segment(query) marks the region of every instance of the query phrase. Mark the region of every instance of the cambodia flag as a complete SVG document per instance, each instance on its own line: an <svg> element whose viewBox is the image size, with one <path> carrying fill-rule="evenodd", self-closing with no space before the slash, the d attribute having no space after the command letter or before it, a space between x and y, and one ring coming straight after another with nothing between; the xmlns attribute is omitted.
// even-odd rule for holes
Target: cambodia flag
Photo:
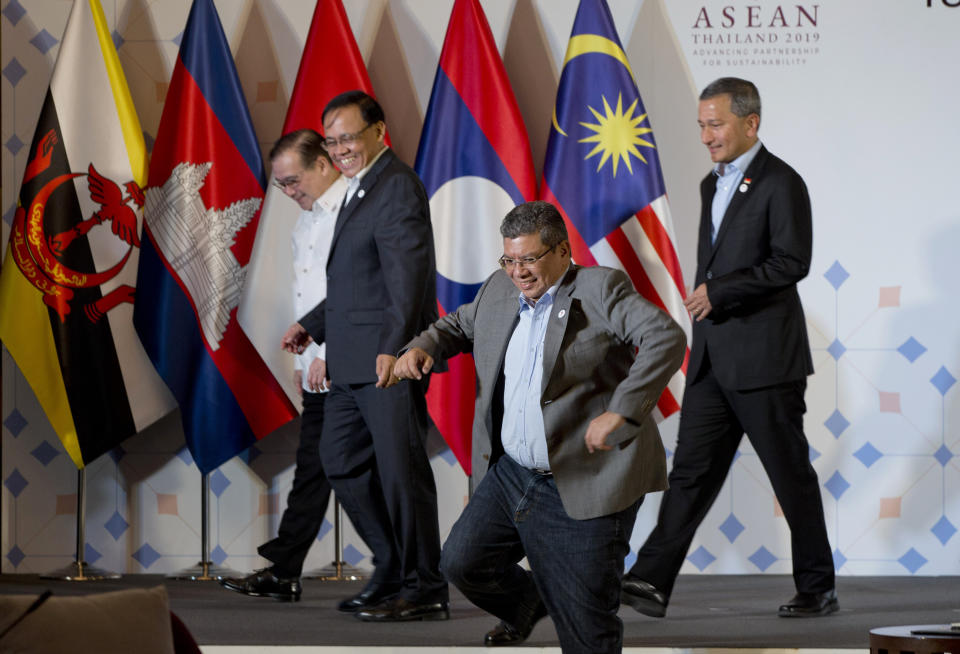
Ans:
<svg viewBox="0 0 960 654"><path fill-rule="evenodd" d="M149 170L134 322L145 349L180 405L187 444L201 472L206 473L293 418L297 412L237 322L236 315L266 186L260 151L232 57L212 0L194 0L164 107Z"/></svg>
<svg viewBox="0 0 960 654"><path fill-rule="evenodd" d="M501 220L515 205L535 199L536 185L528 136L487 20L477 0L456 0L440 57L415 165L429 195L437 258L437 293L441 316L472 300L484 280L497 268L497 260L502 254L502 241L498 230ZM475 375L472 355L460 355L449 361L449 371L433 377L426 399L432 418L468 476L471 472L471 433L475 387Z"/></svg>
<svg viewBox="0 0 960 654"><path fill-rule="evenodd" d="M605 0L581 0L576 16L562 70L545 159L540 198L556 205L565 217L575 261L582 265L598 264L620 269L628 274L639 293L672 316L690 336L690 319L683 303L685 289L653 131ZM680 410L687 361L671 380L657 404L658 419Z"/></svg>

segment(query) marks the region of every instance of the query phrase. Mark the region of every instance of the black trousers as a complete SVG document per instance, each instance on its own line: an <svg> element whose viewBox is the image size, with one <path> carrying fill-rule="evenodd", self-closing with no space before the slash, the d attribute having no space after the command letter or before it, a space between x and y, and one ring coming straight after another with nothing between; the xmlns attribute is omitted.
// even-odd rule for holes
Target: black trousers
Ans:
<svg viewBox="0 0 960 654"><path fill-rule="evenodd" d="M328 398L322 445L323 464L335 493L354 526L374 555L375 572L370 584L398 585L402 599L424 603L448 600L447 585L439 571L440 545L435 482L426 452L427 412L425 398L425 382L407 381L386 389L377 389L374 384L333 384Z"/></svg>
<svg viewBox="0 0 960 654"><path fill-rule="evenodd" d="M834 565L826 531L822 502L817 475L809 460L809 446L803 431L805 379L749 391L738 391L721 388L709 366L685 390L679 425L677 446L669 479L669 487L662 499L657 524L642 547L629 574L649 582L669 596L697 529L719 493L744 433L748 436L768 476L791 532L793 575L797 591L815 593L834 588Z"/></svg>
<svg viewBox="0 0 960 654"><path fill-rule="evenodd" d="M261 545L258 549L259 554L273 563L278 576L297 577L301 575L304 560L322 525L327 509L331 488L324 470L320 454L320 444L324 415L326 393L316 393L304 392L299 442L296 457L295 475L292 487L287 499L287 506L282 516L277 537Z"/></svg>

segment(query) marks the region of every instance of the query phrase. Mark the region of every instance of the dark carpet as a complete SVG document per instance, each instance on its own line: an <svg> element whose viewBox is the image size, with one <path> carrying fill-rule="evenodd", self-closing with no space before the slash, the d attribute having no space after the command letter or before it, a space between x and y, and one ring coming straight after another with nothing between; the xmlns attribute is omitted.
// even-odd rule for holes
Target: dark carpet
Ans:
<svg viewBox="0 0 960 654"><path fill-rule="evenodd" d="M666 618L652 619L638 614L628 607L621 608L626 647L673 647L867 649L869 629L885 626L960 622L960 577L838 577L840 612L817 619L786 619L777 617L775 609L793 595L792 578L779 575L686 575L679 578ZM48 587L56 595L82 594L165 584L173 611L185 622L200 645L234 645L481 646L483 635L497 620L469 604L458 592L452 591L450 621L383 625L363 623L334 609L338 601L359 591L362 582L305 580L302 601L293 604L246 597L224 590L215 582L174 581L155 575L128 575L119 580L73 582L42 579L34 575L0 575L0 594L39 594ZM555 629L549 619L540 622L525 645L547 647L557 646Z"/></svg>

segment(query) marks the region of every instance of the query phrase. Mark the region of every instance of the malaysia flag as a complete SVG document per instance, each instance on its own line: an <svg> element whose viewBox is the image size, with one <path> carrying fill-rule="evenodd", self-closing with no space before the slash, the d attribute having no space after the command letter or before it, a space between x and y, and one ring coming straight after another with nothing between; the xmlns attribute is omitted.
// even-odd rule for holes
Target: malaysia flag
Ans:
<svg viewBox="0 0 960 654"><path fill-rule="evenodd" d="M296 410L237 322L236 315L265 190L265 179L260 151L231 54L212 0L194 0L169 88L150 165L144 217L144 231L134 321L144 347L180 405L186 441L200 471L205 474L294 417Z"/></svg>
<svg viewBox="0 0 960 654"><path fill-rule="evenodd" d="M653 131L605 0L580 0L562 70L545 159L540 198L556 205L565 216L575 261L583 265L601 264L626 271L639 293L673 317L690 337L690 318L683 304L685 289ZM680 410L687 360L673 377L661 397L656 412L661 419Z"/></svg>
<svg viewBox="0 0 960 654"><path fill-rule="evenodd" d="M477 0L455 0L439 62L415 164L428 192L437 254L437 293L441 316L472 300L483 282L496 268L503 249L498 224L512 207L536 198L536 183L528 137L489 25ZM471 432L475 389L473 357L463 354L449 361L449 372L433 376L427 398L431 417L468 476L471 472Z"/></svg>

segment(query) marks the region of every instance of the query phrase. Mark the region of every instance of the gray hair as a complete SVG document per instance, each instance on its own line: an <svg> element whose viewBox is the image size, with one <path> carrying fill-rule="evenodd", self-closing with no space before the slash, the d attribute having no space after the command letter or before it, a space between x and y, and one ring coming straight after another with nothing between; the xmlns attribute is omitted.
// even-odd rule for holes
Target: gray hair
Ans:
<svg viewBox="0 0 960 654"><path fill-rule="evenodd" d="M729 94L731 101L731 110L733 114L741 118L754 114L760 117L761 113L761 101L757 87L751 82L744 79L732 77L723 77L712 82L700 93L699 100L703 101L720 95Z"/></svg>
<svg viewBox="0 0 960 654"><path fill-rule="evenodd" d="M506 215L500 226L501 237L511 239L532 234L539 234L542 243L546 246L553 247L569 239L565 224L561 215L554 205L543 201L532 201L517 206Z"/></svg>

